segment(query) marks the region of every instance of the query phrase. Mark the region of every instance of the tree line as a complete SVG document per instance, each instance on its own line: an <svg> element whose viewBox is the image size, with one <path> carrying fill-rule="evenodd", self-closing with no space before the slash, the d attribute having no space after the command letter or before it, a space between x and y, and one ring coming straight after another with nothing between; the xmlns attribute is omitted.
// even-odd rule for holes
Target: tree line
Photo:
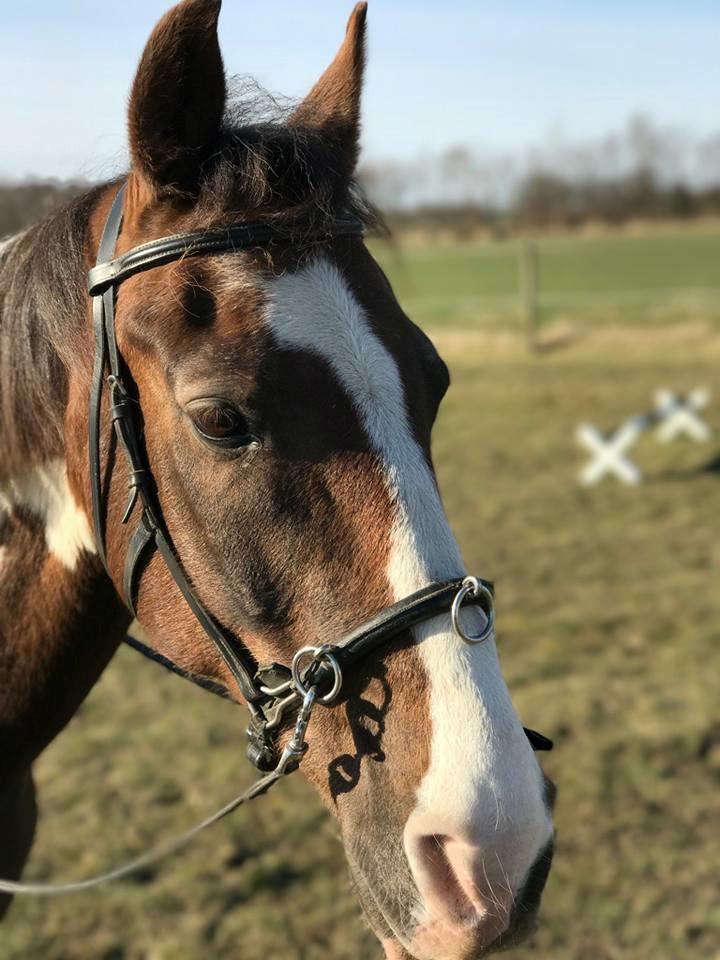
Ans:
<svg viewBox="0 0 720 960"><path fill-rule="evenodd" d="M659 125L645 117L634 116L621 128L588 141L575 142L555 133L545 143L522 150L502 151L461 146L407 160L367 163L362 173L370 198L388 213L391 223L472 231L481 225L499 229L573 227L592 222L616 225L635 220L687 219L720 216L720 134L701 137Z"/></svg>
<svg viewBox="0 0 720 960"><path fill-rule="evenodd" d="M29 225L40 220L72 198L88 189L89 184L78 182L66 183L55 181L46 182L0 183L0 238L12 235L22 230Z"/></svg>
<svg viewBox="0 0 720 960"><path fill-rule="evenodd" d="M506 153L462 146L405 160L364 162L359 177L371 200L384 212L391 227L400 231L413 228L450 230L458 235L471 234L483 227L499 232L520 229L570 228L593 222L618 225L635 220L676 220L720 216L720 134L699 138L658 125L643 117L634 117L622 129L580 144L553 134L542 146ZM89 186L85 183L51 182L0 183L0 236L12 235Z"/></svg>

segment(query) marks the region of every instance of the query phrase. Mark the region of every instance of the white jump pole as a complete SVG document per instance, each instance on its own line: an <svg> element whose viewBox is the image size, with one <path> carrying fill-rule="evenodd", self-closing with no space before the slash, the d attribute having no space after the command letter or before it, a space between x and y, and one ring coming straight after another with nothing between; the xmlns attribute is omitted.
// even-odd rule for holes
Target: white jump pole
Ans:
<svg viewBox="0 0 720 960"><path fill-rule="evenodd" d="M635 486L642 482L642 475L639 469L628 457L627 453L647 427L649 419L644 414L629 419L615 430L606 435L602 434L597 428L590 424L583 424L578 427L576 435L578 441L594 458L585 466L579 475L580 484L587 486L595 485L606 475L613 476L626 485Z"/></svg>
<svg viewBox="0 0 720 960"><path fill-rule="evenodd" d="M707 407L710 397L708 390L703 388L697 388L684 397L676 395L664 387L655 392L656 416L660 422L655 435L660 443L668 443L680 437L686 437L697 442L706 442L710 439L711 431L709 427L700 416L700 412Z"/></svg>

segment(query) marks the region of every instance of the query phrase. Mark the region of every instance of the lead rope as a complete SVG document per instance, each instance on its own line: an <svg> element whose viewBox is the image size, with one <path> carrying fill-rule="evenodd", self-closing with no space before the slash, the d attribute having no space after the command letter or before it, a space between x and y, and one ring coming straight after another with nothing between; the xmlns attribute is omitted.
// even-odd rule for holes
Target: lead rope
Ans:
<svg viewBox="0 0 720 960"><path fill-rule="evenodd" d="M273 701L278 711L272 728L273 732L281 725L283 712L299 696L302 700L292 736L285 747L278 763L272 771L254 783L250 788L194 827L117 868L87 879L59 884L28 883L0 880L0 893L48 897L87 890L124 877L156 863L185 847L201 832L219 821L245 803L268 792L278 781L298 768L308 747L305 739L315 703L331 707L342 688L342 670L337 655L342 649L329 645L303 647L295 653L290 670L291 677L274 687L262 687L262 694ZM452 605L451 615L453 626L459 637L471 644L482 643L490 634L493 621L491 606L487 618L488 622L479 635L469 634L461 624L460 614L463 601L471 597L478 598L486 594L492 602L491 585L472 577L464 579ZM534 750L551 750L552 741L525 727L526 734ZM378 624L371 622L364 632L355 636L355 644L362 638L368 643L377 636ZM331 685L326 693L318 695L318 684L330 681ZM437 594L431 594L423 599L437 599ZM346 643L343 649L347 652L351 643ZM324 677L320 670L324 666L326 670ZM270 731L270 724L266 722L266 731ZM406 612L404 625L408 626Z"/></svg>
<svg viewBox="0 0 720 960"><path fill-rule="evenodd" d="M317 696L317 686L311 686L305 692L292 737L284 749L278 764L273 771L254 783L249 789L195 826L178 836L158 845L151 850L120 866L104 873L86 879L57 884L27 883L0 880L0 893L44 897L50 897L79 892L101 886L113 881L118 880L157 863L185 847L200 833L215 824L245 803L266 793L282 778L297 770L307 749L305 737Z"/></svg>

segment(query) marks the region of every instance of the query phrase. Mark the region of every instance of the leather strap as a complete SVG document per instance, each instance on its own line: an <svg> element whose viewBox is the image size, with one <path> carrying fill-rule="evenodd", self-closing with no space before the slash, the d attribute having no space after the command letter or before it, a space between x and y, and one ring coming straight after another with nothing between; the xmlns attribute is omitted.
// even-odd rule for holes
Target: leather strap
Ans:
<svg viewBox="0 0 720 960"><path fill-rule="evenodd" d="M116 290L114 284L125 278L119 270L117 280L97 290L94 295L93 311L96 353L91 390L89 422L89 451L94 524L97 549L106 568L105 519L101 454L101 413L105 369L110 370L111 416L119 443L127 459L132 491L125 518L129 520L137 500L142 504L142 515L130 542L124 570L123 585L126 603L131 611L135 612L136 579L140 562L150 546L157 547L188 605L229 668L243 696L251 707L264 698L253 682L256 665L249 652L237 650L208 613L195 594L177 559L168 537L154 510L154 491L151 487L151 477L140 442L133 403L124 386L122 363L118 349L114 322ZM121 229L125 189L123 185L112 204L99 249L98 261L101 266L113 255ZM142 247L144 266L133 266L133 272L157 265L151 254L155 243Z"/></svg>
<svg viewBox="0 0 720 960"><path fill-rule="evenodd" d="M105 542L105 520L101 462L101 411L107 353L107 342L105 324L105 301L99 296L93 299L93 319L95 343L95 358L91 386L91 394L89 418L89 450L94 532L98 551L104 565L107 569L107 562ZM126 187L123 185L115 197L104 229L99 248L97 262L101 264L113 255L121 228Z"/></svg>
<svg viewBox="0 0 720 960"><path fill-rule="evenodd" d="M132 613L136 615L135 603L136 591L136 579L139 565L144 554L149 546L154 543L154 531L145 521L144 515L132 536L128 549L124 570L123 589L126 602Z"/></svg>
<svg viewBox="0 0 720 960"><path fill-rule="evenodd" d="M537 752L548 752L553 750L554 745L551 739L536 731L530 728L524 727L523 729L527 738L530 743L533 750Z"/></svg>
<svg viewBox="0 0 720 960"><path fill-rule="evenodd" d="M364 233L361 223L353 218L337 218L333 223L332 231L322 233L312 232L311 228L296 228L292 233L285 236L276 225L263 223L230 226L213 230L171 236L159 239L137 247L116 259L109 259L113 251L106 257L98 258L98 263L88 274L88 291L91 296L96 296L117 285L135 274L188 257L225 253L260 247L266 248L274 242L283 241L292 242L296 244L311 241L315 242L343 236L360 236Z"/></svg>
<svg viewBox="0 0 720 960"><path fill-rule="evenodd" d="M180 667L172 660L130 634L127 634L124 641L126 645L147 659L160 666L172 674L190 682L194 685L226 701L234 701L234 697L225 685L206 676Z"/></svg>
<svg viewBox="0 0 720 960"><path fill-rule="evenodd" d="M126 644L144 657L161 666L167 671L224 700L233 700L230 692L225 686L204 676L185 670L157 651L128 634L125 640ZM523 727L524 732L533 750L537 752L548 752L553 750L554 745L552 740L531 728ZM262 669L258 672L272 685L277 685L290 679L290 672L281 665L274 664Z"/></svg>
<svg viewBox="0 0 720 960"><path fill-rule="evenodd" d="M186 577L167 538L160 527L156 527L154 533L155 544L185 600L202 627L215 646L233 675L243 696L250 707L267 699L256 686L253 679L257 666L249 651L242 650L243 657L250 663L246 665L231 641L225 635L196 595Z"/></svg>
<svg viewBox="0 0 720 960"><path fill-rule="evenodd" d="M379 612L371 619L357 628L340 641L333 650L344 664L358 661L386 643L393 636L434 616L448 612L455 597L463 585L463 577L446 581L435 582ZM483 605L485 599L483 594L478 596L469 595L465 601L466 605ZM481 583L494 595L494 584L482 579Z"/></svg>

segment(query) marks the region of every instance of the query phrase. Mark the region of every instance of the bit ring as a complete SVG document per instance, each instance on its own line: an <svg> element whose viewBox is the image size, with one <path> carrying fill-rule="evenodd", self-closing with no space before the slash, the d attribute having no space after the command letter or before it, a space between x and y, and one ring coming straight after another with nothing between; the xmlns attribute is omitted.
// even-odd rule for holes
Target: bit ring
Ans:
<svg viewBox="0 0 720 960"><path fill-rule="evenodd" d="M308 687L303 681L303 675L307 671L303 667L303 662L310 657L309 667L316 663L320 664L324 661L329 664L333 672L333 683L331 689L323 695L317 697L317 702L327 706L333 702L341 690L343 680L341 668L337 659L330 651L328 644L319 647L307 646L298 650L294 656L291 667L292 678L295 688L302 698L306 698L308 691Z"/></svg>
<svg viewBox="0 0 720 960"><path fill-rule="evenodd" d="M451 609L451 619L453 628L457 636L467 643L472 644L479 644L488 639L493 633L495 624L494 601L493 595L488 587L476 577L469 576L465 578L461 587L453 601ZM482 596L486 602L483 608L487 618L487 623L480 633L476 634L468 633L463 626L460 619L461 608L464 601L470 595L477 597Z"/></svg>

